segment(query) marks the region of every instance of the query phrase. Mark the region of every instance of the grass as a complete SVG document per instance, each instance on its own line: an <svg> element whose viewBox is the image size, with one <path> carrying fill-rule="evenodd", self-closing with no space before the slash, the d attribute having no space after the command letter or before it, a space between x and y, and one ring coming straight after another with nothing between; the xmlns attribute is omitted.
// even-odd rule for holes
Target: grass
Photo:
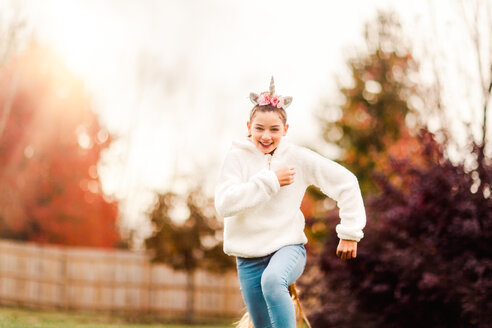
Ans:
<svg viewBox="0 0 492 328"><path fill-rule="evenodd" d="M39 328L128 328L222 328L231 328L233 320L229 320L225 323L220 325L192 325L166 324L164 320L159 320L158 318L130 317L111 315L80 313L62 311L57 311L22 309L11 307L0 307L0 327L5 328L24 328L28 327Z"/></svg>

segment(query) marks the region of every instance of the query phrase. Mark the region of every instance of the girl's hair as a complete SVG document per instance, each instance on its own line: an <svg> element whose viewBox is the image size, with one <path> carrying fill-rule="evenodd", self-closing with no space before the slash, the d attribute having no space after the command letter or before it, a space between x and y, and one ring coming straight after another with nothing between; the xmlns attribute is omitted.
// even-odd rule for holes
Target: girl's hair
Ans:
<svg viewBox="0 0 492 328"><path fill-rule="evenodd" d="M292 299L295 305L297 319L299 327L303 327L304 322L308 328L312 328L307 318L302 309L295 284L294 283L288 287L289 292ZM240 321L236 322L236 328L255 328L252 322L248 312L246 312L240 320Z"/></svg>
<svg viewBox="0 0 492 328"><path fill-rule="evenodd" d="M252 108L250 115L250 121L251 123L253 119L257 112L277 112L284 125L286 124L287 120L287 116L286 111L282 108L278 108L271 105L256 105L256 106Z"/></svg>

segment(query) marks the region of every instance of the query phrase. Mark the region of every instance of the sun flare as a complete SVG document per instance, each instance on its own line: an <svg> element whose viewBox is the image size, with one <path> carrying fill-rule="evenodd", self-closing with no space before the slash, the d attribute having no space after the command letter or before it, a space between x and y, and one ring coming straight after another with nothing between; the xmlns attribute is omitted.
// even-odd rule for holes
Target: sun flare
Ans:
<svg viewBox="0 0 492 328"><path fill-rule="evenodd" d="M99 19L94 13L90 13L87 7L74 5L72 2L59 2L58 5L53 7L54 13L52 13L52 19L44 25L48 30L53 48L64 58L67 66L77 74L85 78L91 78L98 69L98 56L104 52L107 47L104 31L109 23L107 20Z"/></svg>

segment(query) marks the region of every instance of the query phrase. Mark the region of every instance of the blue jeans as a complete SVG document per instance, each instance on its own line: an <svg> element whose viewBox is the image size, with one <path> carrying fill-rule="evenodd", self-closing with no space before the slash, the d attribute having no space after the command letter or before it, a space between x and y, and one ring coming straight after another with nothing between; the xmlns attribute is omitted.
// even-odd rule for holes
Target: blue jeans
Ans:
<svg viewBox="0 0 492 328"><path fill-rule="evenodd" d="M288 291L288 286L295 282L300 276L304 269L306 261L306 251L303 244L288 245L267 256L256 258L245 258L237 257L236 260L239 279L243 298L255 328L296 328L296 322L294 305Z"/></svg>

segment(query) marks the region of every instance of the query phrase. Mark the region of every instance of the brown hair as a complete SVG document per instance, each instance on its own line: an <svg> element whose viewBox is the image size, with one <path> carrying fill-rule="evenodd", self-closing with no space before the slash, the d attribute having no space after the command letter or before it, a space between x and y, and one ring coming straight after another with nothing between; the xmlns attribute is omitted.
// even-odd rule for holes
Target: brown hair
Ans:
<svg viewBox="0 0 492 328"><path fill-rule="evenodd" d="M288 287L289 293L293 301L295 306L297 323L299 327L303 327L305 322L308 328L312 328L311 327L310 323L307 317L304 313L301 306L298 294L295 284L294 283ZM250 316L248 312L246 312L239 321L235 323L237 328L255 328L251 320Z"/></svg>
<svg viewBox="0 0 492 328"><path fill-rule="evenodd" d="M257 105L251 110L250 117L250 121L251 123L254 117L257 112L277 112L284 125L286 124L287 120L287 116L286 111L282 108L278 108L271 105L267 105L259 106L261 105Z"/></svg>

